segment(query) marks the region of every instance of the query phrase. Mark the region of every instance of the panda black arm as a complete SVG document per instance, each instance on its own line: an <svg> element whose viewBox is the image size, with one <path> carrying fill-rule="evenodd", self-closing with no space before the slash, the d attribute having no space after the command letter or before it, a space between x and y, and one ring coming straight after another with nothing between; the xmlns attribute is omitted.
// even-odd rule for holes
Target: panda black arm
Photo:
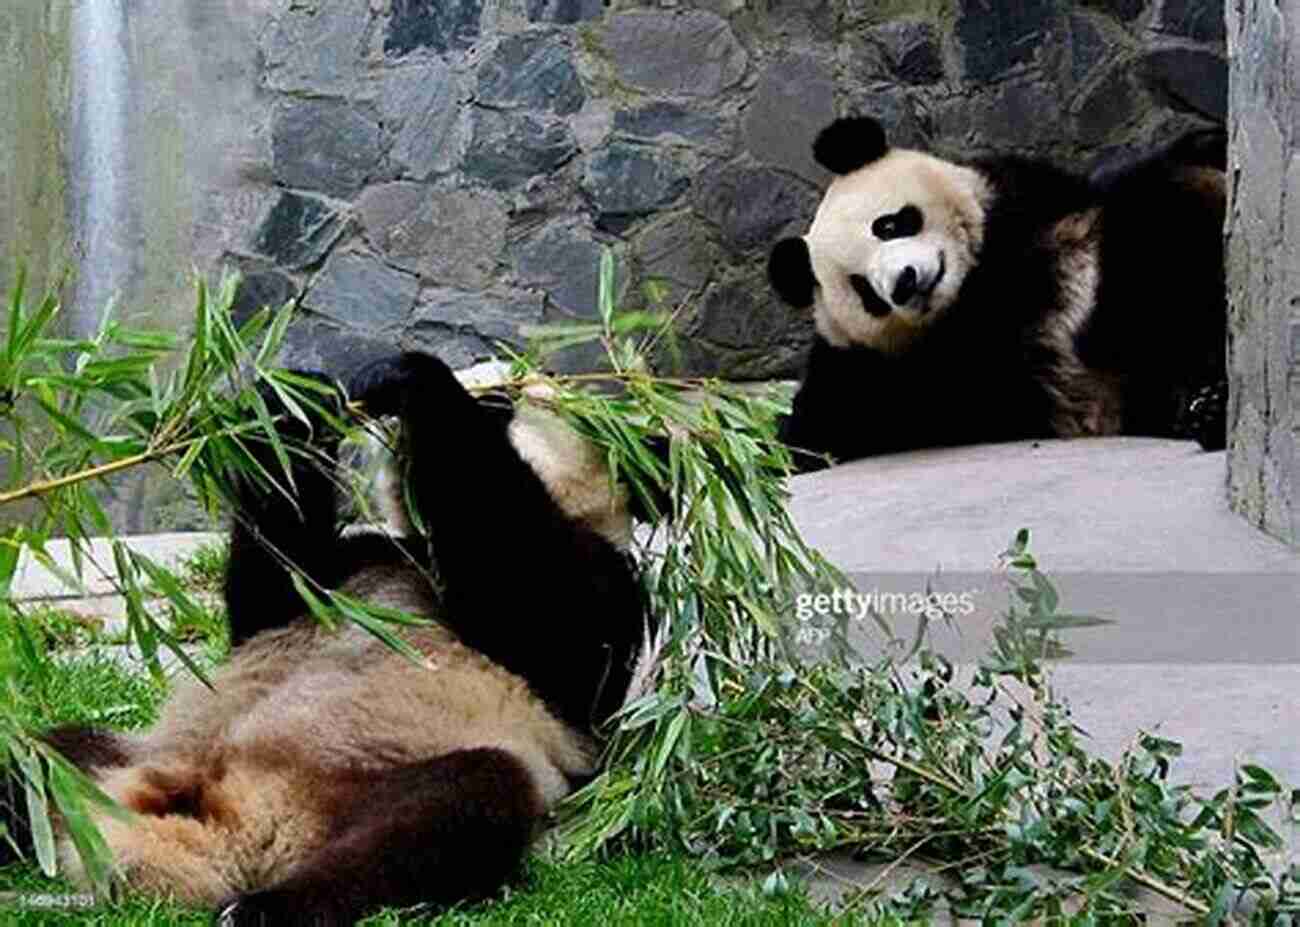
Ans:
<svg viewBox="0 0 1300 927"><path fill-rule="evenodd" d="M284 625L303 613L304 607L292 581L287 562L296 565L307 576L325 586L334 585L338 542L335 520L335 466L339 440L322 420L309 425L290 416L273 391L263 385L258 390L271 415L277 417L277 431L289 452L296 505L275 488L259 485L249 478L240 478L235 486L224 591L232 646L237 646L260 631ZM283 482L283 469L270 444L259 440L247 446L261 469Z"/></svg>
<svg viewBox="0 0 1300 927"><path fill-rule="evenodd" d="M564 515L541 479L514 449L500 418L476 403L445 364L430 356L413 353L369 365L356 375L349 391L372 414L401 414L408 448L408 480L415 506L430 535L430 543L444 586L445 619L466 644L519 675L567 722L583 729L608 717L622 701L644 629L645 609L640 585L626 555L589 528Z"/></svg>
<svg viewBox="0 0 1300 927"><path fill-rule="evenodd" d="M897 435L898 427L906 427L907 419L898 415L898 403L907 399L897 379L899 372L889 358L869 347L836 348L817 335L814 342L800 387L794 398L791 413L778 421L778 436L792 451L796 472L810 472L827 467L827 455L837 461L846 461L895 449L907 438Z"/></svg>

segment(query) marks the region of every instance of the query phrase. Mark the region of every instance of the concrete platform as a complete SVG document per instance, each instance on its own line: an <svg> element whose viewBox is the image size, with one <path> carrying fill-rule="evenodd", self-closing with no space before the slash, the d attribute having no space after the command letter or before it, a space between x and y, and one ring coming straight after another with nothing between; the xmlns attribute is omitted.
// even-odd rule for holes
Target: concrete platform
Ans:
<svg viewBox="0 0 1300 927"><path fill-rule="evenodd" d="M66 581L47 569L25 550L20 560L10 590L12 596L19 600L48 600L54 602L69 600L90 600L115 597L114 578L116 574L111 544L103 539L91 539L82 554L82 567L79 585ZM132 550L165 566L172 567L192 555L201 547L220 539L220 534L188 532L124 537L123 542ZM69 579L77 579L75 566L67 540L51 540L45 549L58 569Z"/></svg>
<svg viewBox="0 0 1300 927"><path fill-rule="evenodd" d="M1060 662L1053 676L1101 754L1114 757L1143 729L1183 742L1184 756L1174 778L1208 787L1229 783L1236 763L1261 762L1292 783L1300 783L1300 553L1254 530L1226 508L1224 454L1205 454L1190 443L1138 438L1033 442L914 452L856 462L793 480L792 511L806 539L847 572L859 591L915 592L930 588L971 597L975 610L929 626L936 648L958 660L974 661L986 650L990 627L1008 605L1007 577L990 568L1019 528L1031 529L1031 551L1061 592L1061 611L1106 617L1115 624L1071 631L1064 638L1073 655ZM861 647L885 647L884 636L863 625ZM901 615L897 635L907 639L917 622Z"/></svg>

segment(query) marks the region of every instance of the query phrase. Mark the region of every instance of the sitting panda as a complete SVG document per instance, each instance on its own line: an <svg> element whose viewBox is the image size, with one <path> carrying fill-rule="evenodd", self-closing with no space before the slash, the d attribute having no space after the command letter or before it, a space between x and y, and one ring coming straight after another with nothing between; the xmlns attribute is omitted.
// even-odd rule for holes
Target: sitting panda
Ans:
<svg viewBox="0 0 1300 927"><path fill-rule="evenodd" d="M583 454L542 420L515 417L473 399L441 360L411 353L367 366L351 379L346 392L372 415L399 415L403 422L409 494L429 542L340 535L335 524L336 441L321 424L311 429L310 456L293 458L295 501L245 482L238 487L225 588L233 650L209 689L191 680L172 695L155 727L137 736L78 726L53 730L44 737L134 816L96 816L121 877L133 889L215 909L219 925L347 924L379 906L453 902L491 894L516 869L546 810L595 773L597 727L620 708L647 626L646 604L629 554L622 494L611 495L607 471L593 472L599 454ZM400 632L423 659L417 664L351 624L331 631L309 616L284 564L295 563L320 587L436 620ZM305 445L309 428L285 414L279 427L285 440ZM67 837L58 844L65 871L85 881ZM257 451L267 472L280 472L269 445Z"/></svg>
<svg viewBox="0 0 1300 927"><path fill-rule="evenodd" d="M778 241L770 255L767 274L777 294L792 307L813 307L816 336L791 413L781 421L781 438L794 449L801 469L817 469L830 457L843 460L920 447L1033 438L1113 435L1184 436L1188 412L1199 416L1198 436L1206 447L1223 447L1226 319L1222 238L1225 204L1225 140L1220 132L1196 133L1141 161L1109 168L1095 179L1079 178L1043 163L1007 157L958 164L919 151L891 148L877 120L842 117L820 133L813 146L816 160L835 175L805 236Z"/></svg>

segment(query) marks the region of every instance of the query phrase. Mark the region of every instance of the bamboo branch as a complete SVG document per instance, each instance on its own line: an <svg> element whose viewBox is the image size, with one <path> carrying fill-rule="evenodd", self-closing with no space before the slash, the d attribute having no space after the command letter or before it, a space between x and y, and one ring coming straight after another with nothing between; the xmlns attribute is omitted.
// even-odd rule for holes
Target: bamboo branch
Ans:
<svg viewBox="0 0 1300 927"><path fill-rule="evenodd" d="M1083 846L1079 851L1084 856L1110 868L1119 868L1127 876L1152 891L1201 915L1206 915L1211 910L1208 906L1141 870L1113 859L1089 847Z"/></svg>
<svg viewBox="0 0 1300 927"><path fill-rule="evenodd" d="M20 489L5 493L0 493L0 505L46 494L77 483L105 476L161 458L186 445L182 444L168 448L146 451L70 474L44 481L38 481Z"/></svg>

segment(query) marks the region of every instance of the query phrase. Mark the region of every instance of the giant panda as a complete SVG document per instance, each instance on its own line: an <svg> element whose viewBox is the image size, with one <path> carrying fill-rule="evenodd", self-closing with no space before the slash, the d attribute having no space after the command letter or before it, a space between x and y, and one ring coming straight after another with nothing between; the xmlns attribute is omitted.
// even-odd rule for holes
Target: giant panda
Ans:
<svg viewBox="0 0 1300 927"><path fill-rule="evenodd" d="M812 308L816 334L799 390L779 429L805 471L841 460L921 447L1035 438L1122 434L1182 437L1189 408L1200 416L1202 444L1222 448L1226 321L1222 240L1226 148L1222 132L1194 133L1148 157L1115 165L1088 179L1033 160L1003 157L961 163L889 145L879 121L850 116L833 122L814 140L814 159L834 175L806 234L779 241L769 255L768 276L777 294L791 307ZM1207 414L1206 395L1221 400Z"/></svg>
<svg viewBox="0 0 1300 927"><path fill-rule="evenodd" d="M428 536L397 544L376 535L341 536L334 523L337 439L286 414L279 416L282 437L309 450L292 458L294 501L245 479L238 484L225 588L233 650L208 689L196 681L180 686L153 727L138 736L85 727L56 728L43 736L133 816L96 816L122 880L132 889L212 908L220 925L348 924L379 906L454 902L490 894L515 870L548 808L595 773L598 727L619 708L647 627L647 608L626 543L625 500L595 468L599 458L554 431L554 422L520 417L473 399L442 361L416 353L366 366L343 385L371 416L400 415L404 429L407 493ZM284 563L293 562L319 587L435 620L401 631L421 661L398 654L353 624L332 631L310 617ZM75 880L85 880L67 837L59 841L60 862ZM268 473L280 472L269 445L256 451ZM276 412L275 394L265 389L262 396Z"/></svg>

